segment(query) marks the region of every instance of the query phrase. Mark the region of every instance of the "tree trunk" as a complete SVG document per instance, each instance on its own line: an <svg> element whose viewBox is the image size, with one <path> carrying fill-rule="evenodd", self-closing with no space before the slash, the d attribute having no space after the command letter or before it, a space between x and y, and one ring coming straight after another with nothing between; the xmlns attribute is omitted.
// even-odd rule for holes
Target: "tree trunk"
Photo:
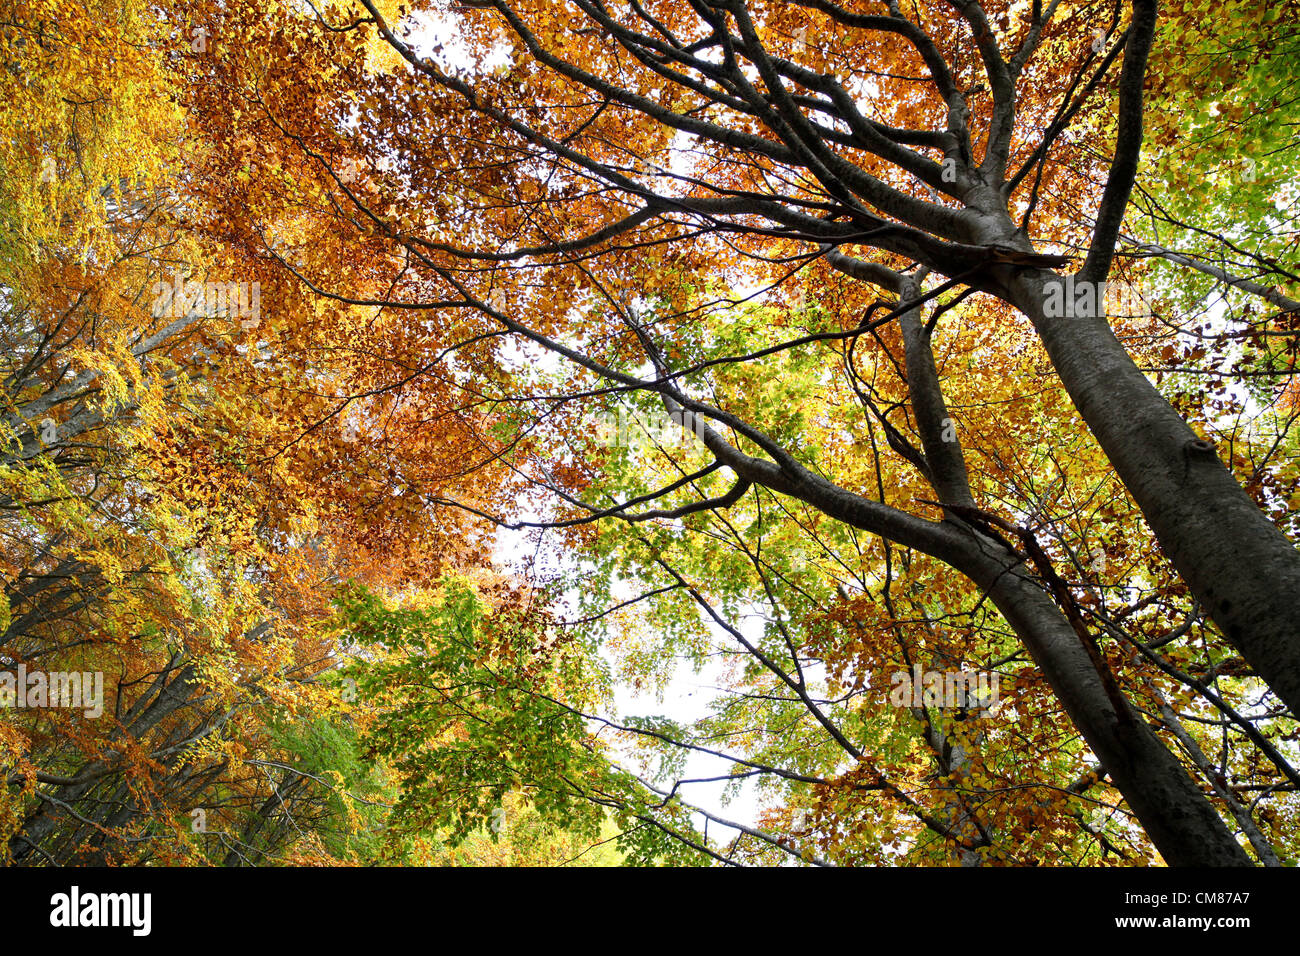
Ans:
<svg viewBox="0 0 1300 956"><path fill-rule="evenodd" d="M1090 654L1055 602L1005 548L989 539L972 536L965 557L953 562L989 592L990 598L1019 635L1069 715L1167 863L1172 866L1241 866L1253 865L1216 810L1169 748L1121 697L1119 713Z"/></svg>
<svg viewBox="0 0 1300 956"><path fill-rule="evenodd" d="M1062 278L1044 270L1006 276L1013 302L1034 324L1068 394L1145 517L1160 546L1212 620L1292 712L1300 715L1300 616L1296 604L1300 589L1300 552L1260 510L1221 461L1212 445L1200 439L1136 366L1103 317L1047 317L1044 285Z"/></svg>

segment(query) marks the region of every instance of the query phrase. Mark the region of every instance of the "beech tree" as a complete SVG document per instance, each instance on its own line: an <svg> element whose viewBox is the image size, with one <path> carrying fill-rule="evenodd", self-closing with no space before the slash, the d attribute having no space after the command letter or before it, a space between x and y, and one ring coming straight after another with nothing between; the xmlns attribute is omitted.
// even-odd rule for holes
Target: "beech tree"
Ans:
<svg viewBox="0 0 1300 956"><path fill-rule="evenodd" d="M27 713L0 724L8 788L0 816L13 860L289 862L422 855L477 835L522 798L546 821L536 855L552 859L620 824L619 849L630 862L1043 863L1285 864L1295 855L1300 636L1290 618L1300 574L1297 446L1294 137L1274 118L1292 74L1296 6L1215 5L1223 30L1204 29L1209 3L922 0L517 0L99 4L91 11L40 0L4 25L11 102L4 116L5 368L5 661L90 662L119 674L104 725ZM252 326L149 299L180 272L260 284L263 316ZM714 669L720 695L693 719L621 714L616 690L661 691L682 665ZM770 801L752 824L686 802L688 755L723 761L728 786L756 781ZM997 707L891 692L891 677L928 670L1002 677ZM363 696L342 706L323 673L343 662ZM504 541L529 554L510 579L489 567ZM365 831L385 825L399 838L381 850ZM193 809L209 813L208 835L186 829Z"/></svg>
<svg viewBox="0 0 1300 956"><path fill-rule="evenodd" d="M394 527L401 505L356 516L347 495L373 493L362 475L371 467L336 430L304 434L330 406L308 398L301 368L266 365L261 345L294 297L277 298L270 266L260 272L191 226L199 207L187 188L195 166L180 154L177 132L184 124L174 60L198 52L192 32L179 39L165 12L130 0L69 4L38 2L14 5L0 24L0 141L0 675L0 858L16 864L256 863L344 858L361 851L378 770L329 747L356 737L356 722L336 688L320 679L334 653L314 626L331 614L330 588L352 577L378 585L416 578L448 557L433 533L408 550ZM57 674L76 676L81 706L51 699ZM40 696L26 694L25 677L39 676Z"/></svg>
<svg viewBox="0 0 1300 956"><path fill-rule="evenodd" d="M978 495L934 348L937 330L962 308L977 308L990 324L1027 319L1059 382L1186 590L1255 674L1294 713L1300 700L1300 638L1291 619L1300 555L1219 456L1141 370L1103 306L1141 162L1147 77L1159 21L1154 0L1112 6L1059 4L757 2L428 4L423 21L363 0L364 11L321 10L314 38L304 20L269 36L257 19L234 10L220 17L225 49L197 102L240 103L257 135L294 144L318 173L319 208L378 265L371 281L343 285L306 242L289 246L253 223L245 236L321 297L386 314L453 314L469 360L485 337L511 336L574 366L565 391L514 395L516 405L565 409L586 396L648 392L706 453L674 482L624 501L587 501L581 462L542 462L527 478L578 512L539 523L560 526L601 520L670 521L729 508L758 487L941 563L968 579L1005 618L1151 839L1170 864L1242 864L1248 859L1186 768L1125 698L1097 642L1105 627L1088 619L1034 528L1031 501L1000 514ZM821 343L853 343L890 328L901 341L896 363L906 391L889 409L872 408L890 446L932 489L903 507L800 458L798 434L776 439L733 399L709 399L711 370ZM756 275L792 286L829 268L861 285L834 327L702 362L691 354L701 302L682 291L711 274L716 289ZM292 52L328 66L307 93L276 64ZM485 466L528 451L530 427L503 443L483 440ZM679 493L723 468L735 477L730 489L683 502ZM251 190L261 204L286 204L283 181ZM375 69L377 37L405 63ZM469 389L511 388L496 371ZM454 503L505 524L513 520L464 500Z"/></svg>

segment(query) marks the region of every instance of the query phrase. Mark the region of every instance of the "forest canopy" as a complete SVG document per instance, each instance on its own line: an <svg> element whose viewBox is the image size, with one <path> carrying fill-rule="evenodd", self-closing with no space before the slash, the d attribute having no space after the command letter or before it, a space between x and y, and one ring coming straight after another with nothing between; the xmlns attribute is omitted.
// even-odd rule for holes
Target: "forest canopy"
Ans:
<svg viewBox="0 0 1300 956"><path fill-rule="evenodd" d="M1300 3L1184 0L528 0L9 0L0 22L0 584L0 847L9 866L483 865L1288 866L1300 861L1300 385L1300 106Z"/></svg>

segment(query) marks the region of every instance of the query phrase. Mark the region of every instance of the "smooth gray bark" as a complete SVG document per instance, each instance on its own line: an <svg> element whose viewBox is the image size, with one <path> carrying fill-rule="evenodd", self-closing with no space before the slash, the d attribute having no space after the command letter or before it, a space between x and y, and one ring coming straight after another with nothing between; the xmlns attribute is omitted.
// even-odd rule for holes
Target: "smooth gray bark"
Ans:
<svg viewBox="0 0 1300 956"><path fill-rule="evenodd" d="M1265 515L1221 461L1215 448L1195 433L1138 368L1103 317L1048 317L1044 308L1045 284L1063 280L1047 271L1025 271L1007 277L1014 304L1031 319L1068 394L1141 511L1167 557L1221 631L1293 713L1300 713L1300 616L1296 604L1300 589L1300 552Z"/></svg>
<svg viewBox="0 0 1300 956"><path fill-rule="evenodd" d="M955 563L982 586L1023 641L1071 719L1094 752L1167 863L1172 866L1244 866L1252 863L1215 809L1169 748L1125 701L1118 712L1089 653L1057 605L1038 583L1032 580L1001 545L972 533L964 553Z"/></svg>

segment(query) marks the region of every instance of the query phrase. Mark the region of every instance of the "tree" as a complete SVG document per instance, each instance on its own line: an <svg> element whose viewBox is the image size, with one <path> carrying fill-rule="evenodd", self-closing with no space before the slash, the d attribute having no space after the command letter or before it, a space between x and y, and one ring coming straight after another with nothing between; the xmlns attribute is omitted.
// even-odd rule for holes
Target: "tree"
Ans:
<svg viewBox="0 0 1300 956"><path fill-rule="evenodd" d="M576 510L541 523L572 526L601 518L674 520L731 507L757 487L954 568L997 606L1167 861L1189 863L1244 863L1245 857L1183 766L1124 698L1053 556L1035 537L1027 502L1011 503L1012 520L980 506L932 349L939 322L977 304L994 324L1028 317L1058 379L1185 585L1244 659L1293 711L1300 696L1300 661L1286 596L1300 573L1297 552L1135 364L1100 306L1142 150L1144 78L1157 21L1151 2L1100 20L1088 6L1008 9L971 3L865 13L824 2L609 7L589 2L430 6L459 25L453 50L389 24L393 12L365 2L365 15L331 9L312 19L289 14L272 36L246 11L207 11L222 42L193 104L212 123L219 104L240 103L240 130L297 157L298 183L277 177L242 190L252 208L311 210L333 238L286 243L250 221L242 227L249 252L272 257L317 295L392 323L387 347L402 375L370 387L413 400L514 409L495 432L466 424L486 469L499 475L502 461ZM797 431L776 438L756 410L719 386L727 366L824 343L856 343L895 324L901 350L891 354L907 390L879 419L888 443L932 489L904 507L887 505L858 483L832 480L799 455ZM629 501L585 499L592 464L545 441L548 426L574 427L573 403L642 391L697 438L702 460L680 455L678 477ZM700 319L724 282L789 279L799 268L823 278L827 266L867 287L843 293L841 318L807 335L703 358L720 331ZM505 336L546 349L577 370L546 383L519 373L499 346ZM1070 142L1071 120L1096 116L1112 94L1118 101L1112 157ZM435 325L433 342L412 340L405 314ZM316 63L309 91L285 64ZM724 467L736 476L730 489L703 492ZM407 64L395 66L375 51L376 34ZM335 249L350 241L354 266L339 271ZM461 497L467 511L495 518L504 512ZM1076 274L1060 273L1074 247L1086 254ZM421 490L425 502L445 513L446 497ZM440 373L438 350L464 350ZM1076 289L1088 292L1061 312L1054 307ZM888 410L906 414L905 430L887 420ZM723 279L702 289L696 275Z"/></svg>
<svg viewBox="0 0 1300 956"><path fill-rule="evenodd" d="M354 454L340 429L304 433L331 406L309 394L327 384L299 365L272 365L265 356L279 339L294 341L293 297L277 298L274 277L194 227L203 210L190 190L202 156L182 154L176 64L206 45L159 7L113 0L98 4L19 3L3 24L4 147L0 157L0 330L5 352L0 368L0 672L8 682L72 674L98 689L79 709L9 694L0 713L1 827L7 861L22 864L189 862L246 863L285 858L320 860L366 852L346 830L364 817L372 767L351 765L338 741L353 732L337 694L320 677L336 661L318 625L331 615L331 589L350 577L378 586L416 580L454 557L434 533L405 535L402 501L358 515L357 500L373 494L372 461ZM322 748L334 766L320 767Z"/></svg>
<svg viewBox="0 0 1300 956"><path fill-rule="evenodd" d="M327 862L386 854L422 859L440 839L467 840L513 792L554 828L534 849L598 835L612 813L630 861L957 863L1071 861L1275 865L1294 856L1299 640L1288 620L1300 484L1287 399L1272 404L1294 363L1292 236L1275 185L1293 179L1287 135L1267 121L1288 75L1292 14L1228 6L1221 39L1205 34L1192 3L1157 18L1154 4L716 2L603 4L597 0L255 5L185 1L167 5L27 3L4 28L12 142L4 160L6 398L5 663L83 664L118 673L103 724L23 712L4 722L9 850L19 861ZM663 689L683 661L710 672L720 695L692 719L625 714L612 688ZM722 762L728 787L755 781L770 802L754 827L687 803L695 758ZM921 671L1001 677L998 706L889 692L892 679ZM1221 154L1230 134L1266 150L1251 184L1192 173ZM361 703L343 707L322 676L361 646ZM502 527L535 550L510 581L486 573ZM229 279L260 289L265 312L252 324L230 316ZM1145 127L1171 154L1142 160ZM212 816L206 835L185 824L195 808ZM1224 289L1212 311L1195 297Z"/></svg>

